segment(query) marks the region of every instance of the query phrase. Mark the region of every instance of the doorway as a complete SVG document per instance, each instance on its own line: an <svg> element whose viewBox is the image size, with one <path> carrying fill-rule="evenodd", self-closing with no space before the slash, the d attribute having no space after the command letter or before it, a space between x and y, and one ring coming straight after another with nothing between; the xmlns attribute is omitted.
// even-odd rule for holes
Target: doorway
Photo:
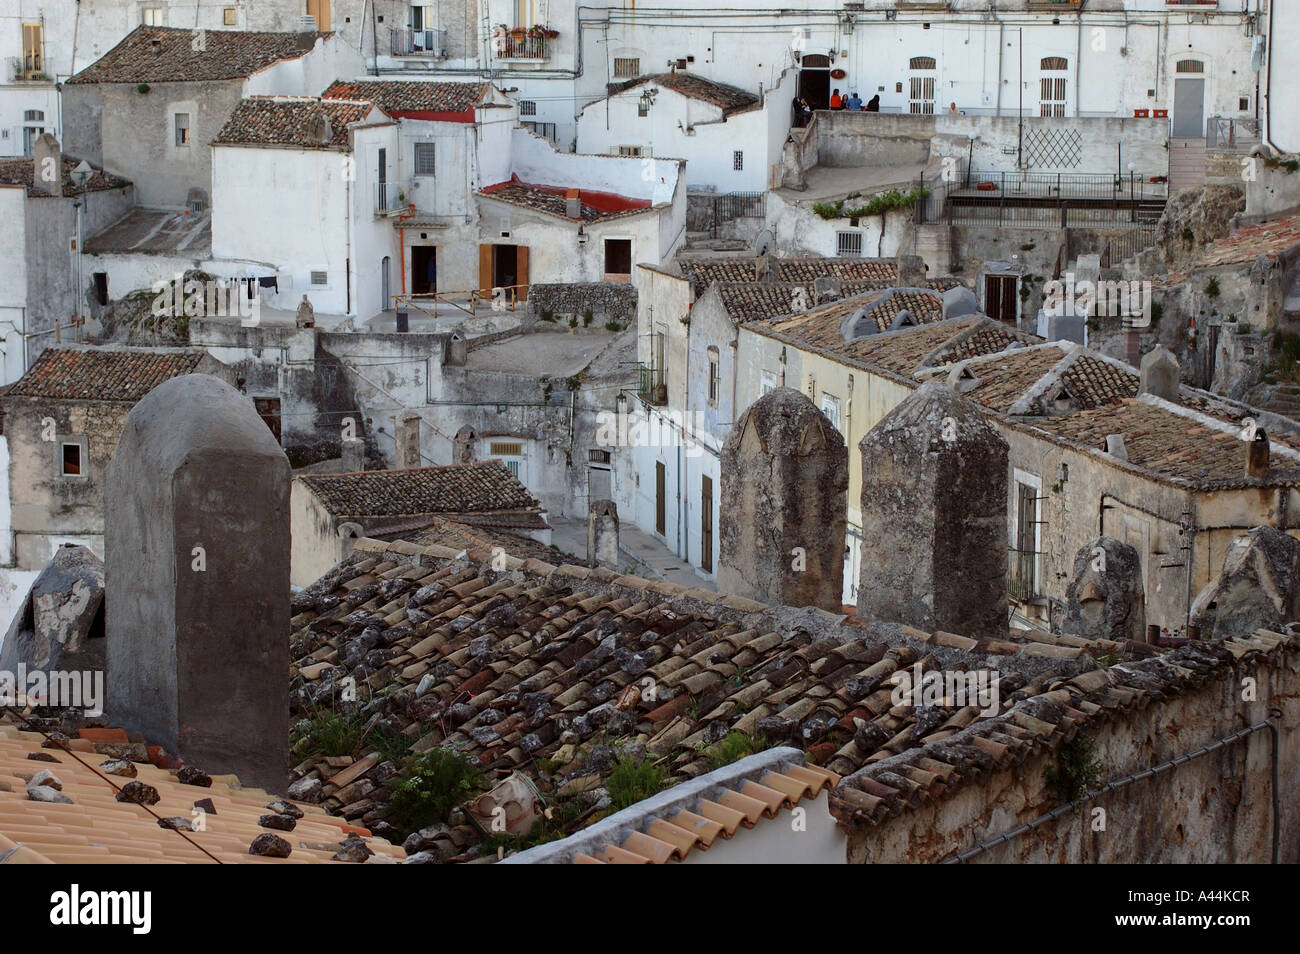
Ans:
<svg viewBox="0 0 1300 954"><path fill-rule="evenodd" d="M507 291L507 299L515 298L521 302L527 299L529 248L525 246L502 244L480 245L480 291L483 296L491 297L493 288L516 289L513 297Z"/></svg>
<svg viewBox="0 0 1300 954"><path fill-rule="evenodd" d="M663 462L656 461L655 468L655 530L661 535L666 535L666 470Z"/></svg>
<svg viewBox="0 0 1300 954"><path fill-rule="evenodd" d="M274 435L279 444L281 441L281 402L279 398L254 398L255 410Z"/></svg>
<svg viewBox="0 0 1300 954"><path fill-rule="evenodd" d="M412 275L412 293L417 294L431 294L437 292L436 269L436 246L411 246Z"/></svg>
<svg viewBox="0 0 1300 954"><path fill-rule="evenodd" d="M316 27L318 32L328 32L331 28L330 8L331 0L307 0L306 7L307 14L314 16L316 20Z"/></svg>
<svg viewBox="0 0 1300 954"><path fill-rule="evenodd" d="M1195 59L1178 60L1175 69L1173 129L1171 134L1176 138L1198 138L1206 134L1204 115L1204 95L1205 91L1204 62Z"/></svg>
<svg viewBox="0 0 1300 954"><path fill-rule="evenodd" d="M382 305L381 310L386 311L392 307L391 273L391 258L388 256L384 256L381 261L380 265L381 273L381 285Z"/></svg>
<svg viewBox="0 0 1300 954"><path fill-rule="evenodd" d="M700 512L701 516L701 543L700 566L702 570L712 573L713 569L713 483L711 477L702 475L701 484Z"/></svg>
<svg viewBox="0 0 1300 954"><path fill-rule="evenodd" d="M1018 319L1017 275L984 275L984 312L989 318L1015 325Z"/></svg>
<svg viewBox="0 0 1300 954"><path fill-rule="evenodd" d="M800 59L800 69L798 86L799 96L806 100L813 110L823 110L828 108L830 93L830 61L828 56L817 54L805 54Z"/></svg>

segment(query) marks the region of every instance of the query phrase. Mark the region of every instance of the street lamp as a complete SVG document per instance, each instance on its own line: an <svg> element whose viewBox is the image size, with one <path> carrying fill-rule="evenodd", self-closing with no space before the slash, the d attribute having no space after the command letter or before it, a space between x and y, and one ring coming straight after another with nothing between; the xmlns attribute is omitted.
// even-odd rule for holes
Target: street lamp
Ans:
<svg viewBox="0 0 1300 954"><path fill-rule="evenodd" d="M82 315L82 307L84 292L82 262L82 250L83 240L82 231L83 211L88 201L88 182L94 174L94 168L84 159L69 173L73 183L81 189L81 199L74 204L77 210L76 231L76 248L77 252L76 269L76 313L74 320L79 326Z"/></svg>

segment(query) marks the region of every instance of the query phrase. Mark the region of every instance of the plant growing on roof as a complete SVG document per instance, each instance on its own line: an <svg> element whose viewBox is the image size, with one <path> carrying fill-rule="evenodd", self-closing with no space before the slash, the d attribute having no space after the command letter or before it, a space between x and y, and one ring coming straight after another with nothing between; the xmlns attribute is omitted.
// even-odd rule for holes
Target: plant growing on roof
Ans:
<svg viewBox="0 0 1300 954"><path fill-rule="evenodd" d="M409 759L396 779L388 807L389 821L406 834L434 824L444 822L452 809L488 787L487 779L465 754L449 748L438 746Z"/></svg>
<svg viewBox="0 0 1300 954"><path fill-rule="evenodd" d="M611 770L605 781L605 787L611 801L611 808L615 811L619 811L656 794L666 786L668 781L668 774L660 765L647 761L638 764L631 759L620 758Z"/></svg>
<svg viewBox="0 0 1300 954"><path fill-rule="evenodd" d="M711 770L718 769L763 750L764 745L758 738L739 731L731 731L719 742L704 751Z"/></svg>
<svg viewBox="0 0 1300 954"><path fill-rule="evenodd" d="M1212 276L1208 279L1205 289L1206 296L1211 299L1217 299L1221 292L1220 285L1216 277Z"/></svg>

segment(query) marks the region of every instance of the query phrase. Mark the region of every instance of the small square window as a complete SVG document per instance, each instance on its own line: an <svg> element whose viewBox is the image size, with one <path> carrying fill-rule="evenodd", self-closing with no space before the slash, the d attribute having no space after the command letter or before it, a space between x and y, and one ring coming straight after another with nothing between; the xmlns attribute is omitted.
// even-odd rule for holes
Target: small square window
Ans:
<svg viewBox="0 0 1300 954"><path fill-rule="evenodd" d="M1239 98L1239 111L1244 112L1248 112L1250 109L1250 98L1244 96Z"/></svg>
<svg viewBox="0 0 1300 954"><path fill-rule="evenodd" d="M328 285L328 275L326 270L313 270L310 274L310 280L312 285L317 286L324 286Z"/></svg>
<svg viewBox="0 0 1300 954"><path fill-rule="evenodd" d="M536 116L536 101L521 100L519 104L519 111L521 116Z"/></svg>
<svg viewBox="0 0 1300 954"><path fill-rule="evenodd" d="M733 153L733 170L740 171L744 169L743 152L744 151L736 150Z"/></svg>
<svg viewBox="0 0 1300 954"><path fill-rule="evenodd" d="M837 256L844 257L862 257L862 233L854 231L842 231L837 233Z"/></svg>
<svg viewBox="0 0 1300 954"><path fill-rule="evenodd" d="M621 157L640 157L644 155L643 147L636 145L622 145L618 147L618 155Z"/></svg>
<svg viewBox="0 0 1300 954"><path fill-rule="evenodd" d="M226 26L237 26L236 13L236 9L233 7L228 7L223 9L223 24Z"/></svg>
<svg viewBox="0 0 1300 954"><path fill-rule="evenodd" d="M633 58L615 57L613 63L613 74L615 78L633 78L640 74L640 63L639 58Z"/></svg>
<svg viewBox="0 0 1300 954"><path fill-rule="evenodd" d="M187 113L177 113L174 118L175 140L175 146L186 146L190 144L190 115Z"/></svg>
<svg viewBox="0 0 1300 954"><path fill-rule="evenodd" d="M82 476L82 445L78 442L63 441L60 447L60 472L62 476Z"/></svg>
<svg viewBox="0 0 1300 954"><path fill-rule="evenodd" d="M435 175L435 143L414 143L414 173L418 176L430 176Z"/></svg>
<svg viewBox="0 0 1300 954"><path fill-rule="evenodd" d="M161 7L143 7L141 10L141 21L144 26L165 26L165 10Z"/></svg>

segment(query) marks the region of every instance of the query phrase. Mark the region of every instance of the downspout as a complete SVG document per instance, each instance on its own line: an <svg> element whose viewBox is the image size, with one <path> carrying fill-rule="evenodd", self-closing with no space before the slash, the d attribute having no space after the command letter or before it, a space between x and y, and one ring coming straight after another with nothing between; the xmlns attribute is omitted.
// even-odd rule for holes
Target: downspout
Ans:
<svg viewBox="0 0 1300 954"><path fill-rule="evenodd" d="M402 296L406 296L405 248L404 229L404 222L415 215L415 207L414 203L409 203L407 211L403 212L398 220L399 228L399 256L401 279L401 292Z"/></svg>
<svg viewBox="0 0 1300 954"><path fill-rule="evenodd" d="M1195 555L1195 546L1197 534L1195 507L1194 499L1189 492L1188 497L1189 526L1188 530L1189 538L1185 557L1186 567L1186 610L1184 634L1190 634L1190 615L1194 599L1193 586L1193 567Z"/></svg>
<svg viewBox="0 0 1300 954"><path fill-rule="evenodd" d="M376 8L373 0L369 0L372 24L372 33L374 37L373 47L376 51L372 66L372 75L379 76L379 71L377 57L377 19Z"/></svg>
<svg viewBox="0 0 1300 954"><path fill-rule="evenodd" d="M999 49L998 64L996 109L995 116L1001 117L1003 77L1004 39L1005 29L1005 24L999 19L998 49Z"/></svg>
<svg viewBox="0 0 1300 954"><path fill-rule="evenodd" d="M345 241L345 265L346 303L345 314L351 314L352 271L351 246L353 214L351 181L345 179L345 200L347 213L346 218ZM354 140L353 153L355 157L355 142Z"/></svg>
<svg viewBox="0 0 1300 954"><path fill-rule="evenodd" d="M1079 118L1081 114L1081 104L1080 100L1081 92L1082 41L1082 10L1080 10L1077 19L1075 73L1075 118Z"/></svg>
<svg viewBox="0 0 1300 954"><path fill-rule="evenodd" d="M1268 21L1269 27L1265 37L1266 48L1265 52L1267 63L1265 70L1265 86L1269 103L1264 139L1268 146L1274 150L1276 154L1281 155L1285 152L1275 144L1271 138L1272 128L1272 115L1271 102L1272 84L1271 80L1273 60L1273 15L1275 4L1270 2L1268 9Z"/></svg>

